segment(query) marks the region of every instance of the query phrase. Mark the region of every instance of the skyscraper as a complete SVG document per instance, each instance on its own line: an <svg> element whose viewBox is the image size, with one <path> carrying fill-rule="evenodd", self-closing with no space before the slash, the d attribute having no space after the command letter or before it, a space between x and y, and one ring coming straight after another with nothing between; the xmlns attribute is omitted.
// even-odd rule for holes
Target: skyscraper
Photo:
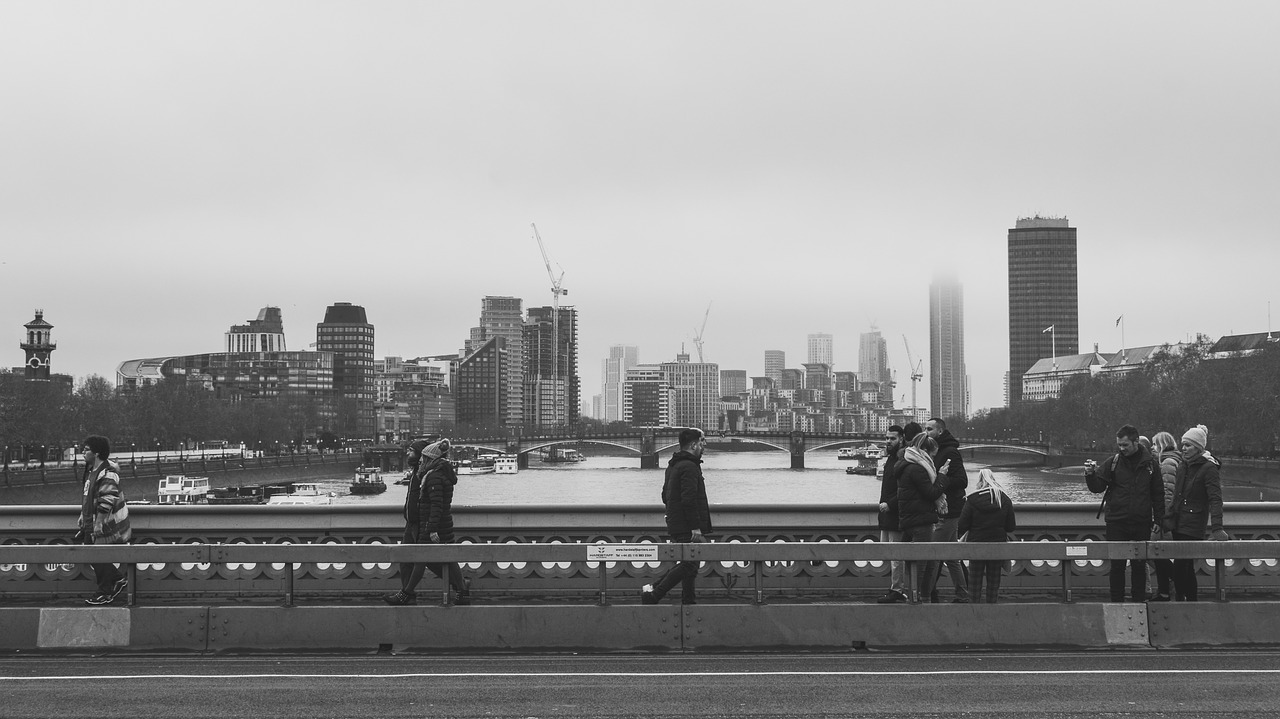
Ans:
<svg viewBox="0 0 1280 719"><path fill-rule="evenodd" d="M492 337L479 346L470 348L465 358L452 364L450 383L454 390L456 419L459 429L466 430L496 430L506 423L508 363L506 343L501 337Z"/></svg>
<svg viewBox="0 0 1280 719"><path fill-rule="evenodd" d="M338 302L328 307L323 321L317 324L316 351L333 353L333 387L339 400L338 417L338 434L350 438L372 438L375 429L374 326L368 322L364 308L347 302Z"/></svg>
<svg viewBox="0 0 1280 719"><path fill-rule="evenodd" d="M673 391L673 425L685 427L695 427L710 431L719 428L720 407L719 366L714 363L691 363L687 354L680 354L675 362L662 363L661 367L664 378Z"/></svg>
<svg viewBox="0 0 1280 719"><path fill-rule="evenodd" d="M807 335L807 364L824 364L831 368L833 364L833 338L831 334L818 333Z"/></svg>
<svg viewBox="0 0 1280 719"><path fill-rule="evenodd" d="M502 407L500 423L510 426L518 426L524 421L524 411L522 381L524 357L524 340L522 299L514 297L487 296L482 299L480 326L471 330L472 338L466 344L467 355L494 338L500 339L503 358L502 362L505 375L503 394L500 399Z"/></svg>
<svg viewBox="0 0 1280 719"><path fill-rule="evenodd" d="M577 349L577 316L575 307L560 306L558 323L553 321L555 311L553 307L528 308L528 320L524 328L525 359L524 378L524 414L526 426L547 428L577 424L580 400ZM554 337L558 329L559 337Z"/></svg>
<svg viewBox="0 0 1280 719"><path fill-rule="evenodd" d="M1017 219L1016 227L1008 231L1009 339L1009 373L1007 379L1007 394L1011 406L1021 401L1022 375L1040 359L1051 356L1054 351L1063 356L1079 354L1077 251L1076 228L1070 227L1067 218L1036 217ZM1044 330L1052 327L1052 335Z"/></svg>
<svg viewBox="0 0 1280 719"><path fill-rule="evenodd" d="M859 367L858 374L860 381L877 383L880 387L881 399L887 397L892 406L892 374L888 366L887 353L887 343L879 331L873 327L871 331L861 334L859 346Z"/></svg>
<svg viewBox="0 0 1280 719"><path fill-rule="evenodd" d="M748 388L747 379L747 374L745 370L720 370L720 391L722 397L735 397L742 393L746 392Z"/></svg>
<svg viewBox="0 0 1280 719"><path fill-rule="evenodd" d="M622 421L623 387L626 377L626 370L638 364L638 348L634 346L619 345L610 347L608 359L603 360L602 406L600 419L606 422Z"/></svg>
<svg viewBox="0 0 1280 719"><path fill-rule="evenodd" d="M963 287L954 275L936 276L930 287L930 394L933 415L945 419L955 417L967 417L968 413L965 363L964 358L964 330Z"/></svg>
<svg viewBox="0 0 1280 719"><path fill-rule="evenodd" d="M785 352L780 350L766 350L764 354L765 376L773 381L775 387L778 387L781 381L782 372L785 367Z"/></svg>

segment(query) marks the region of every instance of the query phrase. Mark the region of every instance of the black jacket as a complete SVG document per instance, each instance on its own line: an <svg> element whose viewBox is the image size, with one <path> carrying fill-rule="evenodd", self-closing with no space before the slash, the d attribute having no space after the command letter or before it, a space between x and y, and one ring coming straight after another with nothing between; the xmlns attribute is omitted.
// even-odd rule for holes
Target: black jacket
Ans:
<svg viewBox="0 0 1280 719"><path fill-rule="evenodd" d="M1166 514L1165 528L1181 535L1193 536L1198 539L1203 538L1207 531L1223 529L1223 511L1219 465L1215 462L1201 456L1188 463L1184 463L1178 468L1173 501Z"/></svg>
<svg viewBox="0 0 1280 719"><path fill-rule="evenodd" d="M960 535L968 532L967 542L1007 542L1007 535L1015 530L1016 524L1015 514L1012 502L1007 495L1000 493L1001 502L999 507L994 503L990 492L983 490L970 495L958 520L957 530Z"/></svg>
<svg viewBox="0 0 1280 719"><path fill-rule="evenodd" d="M1104 494L1106 523L1149 524L1160 522L1164 515L1164 491L1160 465L1147 448L1140 446L1133 455L1127 456L1119 453L1110 457L1097 466L1094 476L1085 475L1090 491Z"/></svg>
<svg viewBox="0 0 1280 719"><path fill-rule="evenodd" d="M899 461L896 449L888 452L883 471L879 502L889 505L888 511L878 513L878 525L881 530L899 531L898 488L898 478L895 470Z"/></svg>
<svg viewBox="0 0 1280 719"><path fill-rule="evenodd" d="M666 511L666 524L671 535L689 533L696 528L705 534L712 530L709 508L701 466L702 460L683 450L672 455L666 468L662 498Z"/></svg>
<svg viewBox="0 0 1280 719"><path fill-rule="evenodd" d="M959 441L947 430L943 430L936 439L940 448L935 455L935 467L940 469L947 461L951 463L946 475L939 474L939 483L943 486L947 499L948 511L944 518L956 518L960 516L966 501L967 475L962 456L959 450Z"/></svg>
<svg viewBox="0 0 1280 719"><path fill-rule="evenodd" d="M939 521L934 502L943 492L941 485L931 481L928 472L919 465L904 459L899 460L896 467L898 492L899 529L904 530L917 526L934 524Z"/></svg>
<svg viewBox="0 0 1280 719"><path fill-rule="evenodd" d="M420 531L419 541L427 543L431 532L439 533L441 543L451 543L454 538L451 506L454 488L458 481L453 465L446 459L440 458L430 462L424 470L419 498L417 515Z"/></svg>

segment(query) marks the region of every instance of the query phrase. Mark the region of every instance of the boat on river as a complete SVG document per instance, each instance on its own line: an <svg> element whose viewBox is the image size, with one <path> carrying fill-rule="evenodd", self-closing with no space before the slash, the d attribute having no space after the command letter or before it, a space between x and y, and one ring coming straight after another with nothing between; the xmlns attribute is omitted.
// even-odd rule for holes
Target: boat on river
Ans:
<svg viewBox="0 0 1280 719"><path fill-rule="evenodd" d="M266 489L263 485L245 485L213 488L206 494L207 504L230 505L265 504L267 500Z"/></svg>
<svg viewBox="0 0 1280 719"><path fill-rule="evenodd" d="M159 480L157 495L157 503L163 505L180 505L203 504L208 503L208 494L210 490L210 482L208 477L191 477L184 475L168 475Z"/></svg>
<svg viewBox="0 0 1280 719"><path fill-rule="evenodd" d="M519 470L518 457L513 455L503 455L498 457L494 460L495 474L517 474Z"/></svg>
<svg viewBox="0 0 1280 719"><path fill-rule="evenodd" d="M585 456L577 450L569 448L555 447L551 447L548 451L541 456L541 461L548 463L575 463L585 461Z"/></svg>
<svg viewBox="0 0 1280 719"><path fill-rule="evenodd" d="M351 494L360 495L370 495L386 492L387 486L381 475L381 470L377 467L357 467L350 488Z"/></svg>
<svg viewBox="0 0 1280 719"><path fill-rule="evenodd" d="M495 472L495 459L491 456L480 456L473 459L464 459L459 461L455 467L455 470L458 475L469 475L490 474Z"/></svg>
<svg viewBox="0 0 1280 719"><path fill-rule="evenodd" d="M838 450L837 459L842 460L853 460L858 459L860 455L858 449L851 447L843 447Z"/></svg>
<svg viewBox="0 0 1280 719"><path fill-rule="evenodd" d="M332 502L333 493L323 491L318 483L312 482L299 482L288 485L286 492L273 494L267 498L266 504L273 506L288 505L326 505Z"/></svg>

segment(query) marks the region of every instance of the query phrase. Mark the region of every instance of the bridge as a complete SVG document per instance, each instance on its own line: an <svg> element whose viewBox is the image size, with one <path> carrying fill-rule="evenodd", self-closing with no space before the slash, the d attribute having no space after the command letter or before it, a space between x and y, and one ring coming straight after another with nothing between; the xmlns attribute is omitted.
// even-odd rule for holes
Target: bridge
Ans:
<svg viewBox="0 0 1280 719"><path fill-rule="evenodd" d="M530 455L561 445L583 443L605 445L633 452L639 456L641 468L659 468L659 454L677 449L680 428L658 429L596 434L522 435L507 437L458 438L454 445L516 455L520 468L527 468ZM804 469L804 454L856 444L883 442L883 434L811 433L797 432L749 432L729 434L708 434L711 449L736 444L751 444L767 446L790 454L792 469ZM987 439L969 440L961 439L961 449L994 449L1029 452L1046 458L1054 454L1049 446L1042 443L1010 443Z"/></svg>
<svg viewBox="0 0 1280 719"><path fill-rule="evenodd" d="M219 651L414 648L431 651L699 651L795 648L1036 646L1123 647L1280 644L1280 559L1280 509L1273 503L1227 503L1226 521L1236 539L1224 542L1105 542L1092 504L1023 504L1017 542L984 544L877 543L875 505L716 506L717 533L713 544L665 544L661 508L649 506L544 507L460 507L455 514L460 542L450 545L397 545L402 522L397 507L137 506L133 515L137 543L130 546L79 546L66 543L78 509L73 506L15 506L8 509L0 533L0 651L95 650ZM998 605L878 605L873 600L887 588L889 560L1000 559L1010 562ZM1107 560L1113 559L1194 558L1201 585L1201 602L1158 605L1106 603ZM451 606L444 585L428 577L420 589L418 607L386 607L376 598L395 586L398 562L457 561L472 583L472 607ZM702 561L698 606L641 606L636 591L673 561ZM86 561L119 561L132 578L126 605L88 609L80 601L94 591Z"/></svg>

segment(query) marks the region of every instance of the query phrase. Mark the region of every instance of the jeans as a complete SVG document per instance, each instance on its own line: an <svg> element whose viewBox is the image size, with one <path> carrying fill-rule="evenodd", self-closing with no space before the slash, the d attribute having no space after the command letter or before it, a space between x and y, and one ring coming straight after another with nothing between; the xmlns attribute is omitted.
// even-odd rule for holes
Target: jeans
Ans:
<svg viewBox="0 0 1280 719"><path fill-rule="evenodd" d="M971 592L973 603L997 603L997 599L1004 566L1006 562L1002 560L970 560L970 576L972 581ZM986 585L984 594L984 579Z"/></svg>
<svg viewBox="0 0 1280 719"><path fill-rule="evenodd" d="M904 576L910 576L914 568L917 592L915 597L909 597L913 603L928 600L928 594L925 588L926 569L929 562L911 561L906 561ZM933 542L933 525L926 524L902 529L902 542Z"/></svg>
<svg viewBox="0 0 1280 719"><path fill-rule="evenodd" d="M900 560L890 560L890 574L891 578L890 591L894 591L905 595L904 572L904 562ZM902 542L902 531L882 529L880 532L880 542Z"/></svg>
<svg viewBox="0 0 1280 719"><path fill-rule="evenodd" d="M953 586L954 594L957 599L967 599L969 595L964 566L960 560L928 561L925 572L928 587L921 586L922 597L932 595L941 574L942 565L945 564ZM958 537L957 532L958 522L958 518L941 519L937 524L933 525L932 542L956 542Z"/></svg>
<svg viewBox="0 0 1280 719"><path fill-rule="evenodd" d="M1183 601L1198 601L1198 582L1196 576L1196 559L1175 559L1173 563L1172 579L1178 600ZM1203 536L1184 535L1175 531L1172 538L1176 541L1203 541Z"/></svg>
<svg viewBox="0 0 1280 719"><path fill-rule="evenodd" d="M1123 602L1125 595L1125 578L1127 564L1131 577L1132 602L1142 602L1146 601L1146 572L1145 561L1137 559L1132 560L1114 559L1109 563L1110 602ZM1141 520L1136 522L1106 522L1105 541L1148 541L1151 533L1151 523Z"/></svg>
<svg viewBox="0 0 1280 719"><path fill-rule="evenodd" d="M400 563L400 575L402 586L402 591L410 595L414 594L417 586L423 577L425 570L429 569L438 578L443 576L447 572L450 586L459 594L465 594L465 586L459 565L455 563ZM411 527L406 525L401 544L431 543L429 538L427 542L420 542L418 529L416 525Z"/></svg>
<svg viewBox="0 0 1280 719"><path fill-rule="evenodd" d="M98 594L111 594L117 584L125 575L120 566L113 563L95 563L89 564L94 574ZM87 537L83 540L83 544L92 545L92 538Z"/></svg>

